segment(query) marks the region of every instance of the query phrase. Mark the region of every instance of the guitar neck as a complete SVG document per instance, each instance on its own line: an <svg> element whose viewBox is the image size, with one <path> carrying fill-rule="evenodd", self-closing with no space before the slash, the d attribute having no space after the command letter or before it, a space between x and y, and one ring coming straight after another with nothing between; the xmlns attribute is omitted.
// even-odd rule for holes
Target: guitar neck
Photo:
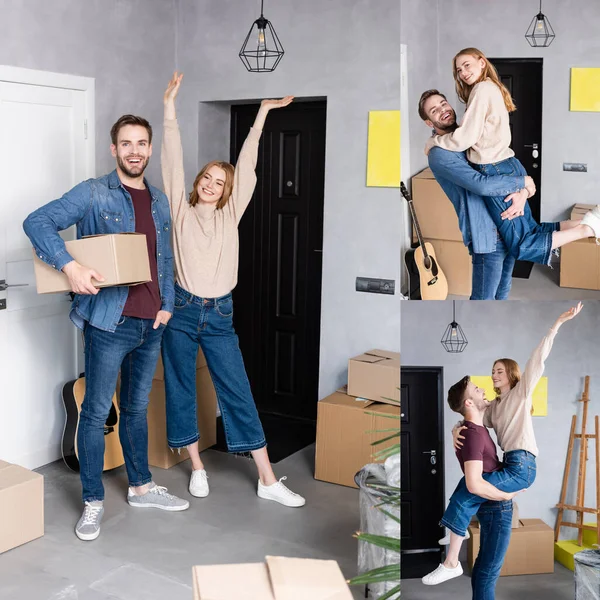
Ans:
<svg viewBox="0 0 600 600"><path fill-rule="evenodd" d="M424 257L428 259L428 254L422 235L419 224L414 207L412 198L408 199L407 198L411 213L411 214L415 228L419 245L422 249Z"/></svg>

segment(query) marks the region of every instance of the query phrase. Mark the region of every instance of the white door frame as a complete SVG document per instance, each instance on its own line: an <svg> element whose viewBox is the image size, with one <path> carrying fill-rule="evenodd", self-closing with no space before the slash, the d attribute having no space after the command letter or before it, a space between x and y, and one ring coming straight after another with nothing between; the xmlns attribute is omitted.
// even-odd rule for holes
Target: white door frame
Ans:
<svg viewBox="0 0 600 600"><path fill-rule="evenodd" d="M407 54L407 46L401 43L400 66L400 99L401 121L401 178L409 187L409 181L412 174L410 168L410 152L409 117L410 109L408 89ZM407 275L404 268L404 253L411 247L411 241L410 222L407 203L401 198L403 206L402 213L402 224L400 236L401 252L402 256L400 269L401 277L400 286L403 290L407 284Z"/></svg>

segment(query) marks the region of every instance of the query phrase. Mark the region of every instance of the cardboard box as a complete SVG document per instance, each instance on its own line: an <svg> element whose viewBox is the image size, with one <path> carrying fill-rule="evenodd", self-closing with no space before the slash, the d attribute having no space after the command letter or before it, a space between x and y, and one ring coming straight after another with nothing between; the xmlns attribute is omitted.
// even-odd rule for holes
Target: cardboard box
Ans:
<svg viewBox="0 0 600 600"><path fill-rule="evenodd" d="M386 403L391 403L389 399L400 401L400 353L381 350L371 350L359 356L350 359L348 367L348 395Z"/></svg>
<svg viewBox="0 0 600 600"><path fill-rule="evenodd" d="M467 248L462 241L453 241L426 239L432 244L440 267L447 279L449 294L470 297L472 288L472 260Z"/></svg>
<svg viewBox="0 0 600 600"><path fill-rule="evenodd" d="M193 567L193 580L194 600L307 600L352 600L353 596L336 561L266 556L266 563L199 566Z"/></svg>
<svg viewBox="0 0 600 600"><path fill-rule="evenodd" d="M106 279L102 283L94 281L95 287L104 287L122 285L133 285L151 281L151 275L145 234L129 233L104 235L90 236L77 240L67 241L65 245L67 250L76 261L85 266L94 269ZM38 294L71 291L67 276L43 262L33 250L35 274Z"/></svg>
<svg viewBox="0 0 600 600"><path fill-rule="evenodd" d="M453 205L435 179L431 169L426 168L411 179L413 204L423 237L430 239L463 242L457 215Z"/></svg>
<svg viewBox="0 0 600 600"><path fill-rule="evenodd" d="M17 465L0 460L0 553L4 552L38 538L44 536L44 493L43 476Z"/></svg>
<svg viewBox="0 0 600 600"><path fill-rule="evenodd" d="M554 531L540 519L520 519L520 527L512 530L510 543L508 548L500 575L502 576L531 574L554 573ZM480 531L478 522L469 526L470 538L468 542L468 562L471 569L479 552L480 538Z"/></svg>
<svg viewBox="0 0 600 600"><path fill-rule="evenodd" d="M165 391L164 380L155 378L152 383L147 416L148 420L148 461L151 466L167 469L189 458L188 450L184 448L180 452L169 448L167 441ZM196 370L197 402L197 414L200 433L199 447L201 451L216 444L216 411L217 405L216 394L207 366Z"/></svg>
<svg viewBox="0 0 600 600"><path fill-rule="evenodd" d="M342 391L338 391L318 402L315 472L315 479L356 488L354 476L365 465L374 462L373 453L398 442L393 440L375 447L370 444L390 434L374 433L374 431L388 429L401 422L390 420L389 415L400 415L400 407L382 403L360 400L348 395Z"/></svg>

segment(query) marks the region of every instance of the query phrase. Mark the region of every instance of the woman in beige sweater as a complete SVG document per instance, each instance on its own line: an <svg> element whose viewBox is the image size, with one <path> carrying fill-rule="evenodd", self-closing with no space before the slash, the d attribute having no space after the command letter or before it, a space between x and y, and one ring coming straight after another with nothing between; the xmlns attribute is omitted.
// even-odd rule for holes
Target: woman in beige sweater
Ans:
<svg viewBox="0 0 600 600"><path fill-rule="evenodd" d="M486 175L528 175L510 147L511 137L509 113L517 109L508 90L500 81L496 70L482 52L475 48L467 48L460 51L453 60L453 72L458 96L467 106L461 125L445 135L434 135L428 141L425 149L426 155L435 146L454 152L467 152L467 157L474 168ZM549 265L552 251L570 242L593 236L600 242L600 205L587 213L582 219L552 223L536 223L526 202L518 217L509 223L497 222L497 218L507 209L503 198L491 198L487 206L510 253L515 258ZM523 198L528 198L525 189Z"/></svg>
<svg viewBox="0 0 600 600"><path fill-rule="evenodd" d="M252 197L256 183L255 171L260 136L268 111L289 105L293 98L289 97L279 100L263 100L254 123L242 147L236 167L222 161L214 161L204 166L196 177L189 198L185 188L182 147L174 102L184 76L175 73L164 94L164 131L161 161L164 186L170 203L176 276L174 314L163 337L162 355L165 371L167 437L170 448L188 448L193 468L189 486L190 494L204 498L209 492L206 472L198 451L199 436L196 409L196 357L200 346L205 356L218 399L229 452L251 452L258 470L258 496L292 507L300 507L306 503L304 498L288 489L282 481L276 479L270 464L263 430L250 388L233 323L232 290L237 283L238 265L238 225Z"/></svg>

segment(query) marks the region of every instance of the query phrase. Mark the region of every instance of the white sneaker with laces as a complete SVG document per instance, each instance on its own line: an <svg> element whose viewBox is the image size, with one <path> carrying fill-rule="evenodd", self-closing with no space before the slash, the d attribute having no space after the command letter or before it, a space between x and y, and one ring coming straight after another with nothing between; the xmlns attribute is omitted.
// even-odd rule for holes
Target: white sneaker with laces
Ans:
<svg viewBox="0 0 600 600"><path fill-rule="evenodd" d="M600 245L600 205L598 205L583 216L582 224L588 225L593 231L596 239L596 243Z"/></svg>
<svg viewBox="0 0 600 600"><path fill-rule="evenodd" d="M168 493L167 488L154 484L144 495L136 495L129 487L127 499L130 506L138 508L155 508L170 511L182 511L189 508L189 502Z"/></svg>
<svg viewBox="0 0 600 600"><path fill-rule="evenodd" d="M445 536L438 541L439 545L445 546L450 544L450 532L448 532ZM470 534L468 530L467 530L465 535L464 540L468 540L470 538Z"/></svg>
<svg viewBox="0 0 600 600"><path fill-rule="evenodd" d="M208 496L209 492L209 487L207 479L208 477L205 469L200 470L193 470L190 478L189 487L189 491L192 496L202 498Z"/></svg>
<svg viewBox="0 0 600 600"><path fill-rule="evenodd" d="M99 536L100 530L100 525L104 511L103 502L99 501L87 502L86 500L83 513L78 522L75 529L75 532L78 538L85 541L90 541L95 539Z"/></svg>
<svg viewBox="0 0 600 600"><path fill-rule="evenodd" d="M460 561L456 568L448 568L441 564L433 571L422 578L422 583L426 585L437 585L444 582L462 575L463 571Z"/></svg>
<svg viewBox="0 0 600 600"><path fill-rule="evenodd" d="M259 479L258 484L257 495L263 499L272 500L289 507L300 507L304 505L306 501L305 498L293 492L282 482L288 478L284 476L277 482L268 486L263 485Z"/></svg>

